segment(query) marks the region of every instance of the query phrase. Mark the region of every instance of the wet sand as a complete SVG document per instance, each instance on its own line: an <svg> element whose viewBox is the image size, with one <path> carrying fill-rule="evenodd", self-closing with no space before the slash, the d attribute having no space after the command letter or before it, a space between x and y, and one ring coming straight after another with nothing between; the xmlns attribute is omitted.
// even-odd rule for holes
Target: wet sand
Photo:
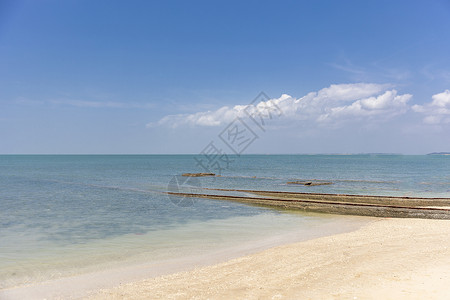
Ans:
<svg viewBox="0 0 450 300"><path fill-rule="evenodd" d="M272 248L259 253L234 259L220 264L199 268L192 271L173 274L122 285L93 294L90 299L310 299L446 299L450 293L450 220L398 219L378 219L355 231Z"/></svg>

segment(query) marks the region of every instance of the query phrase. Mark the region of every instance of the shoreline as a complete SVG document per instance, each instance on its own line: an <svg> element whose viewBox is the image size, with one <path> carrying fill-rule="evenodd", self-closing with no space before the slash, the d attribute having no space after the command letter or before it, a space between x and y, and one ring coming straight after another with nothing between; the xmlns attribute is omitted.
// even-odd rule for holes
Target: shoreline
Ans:
<svg viewBox="0 0 450 300"><path fill-rule="evenodd" d="M216 278L217 282L211 284L218 291L226 280L234 280L232 285L238 285L250 274L261 272L258 268L250 269L247 263L236 265L236 261L249 261L267 270L252 282L266 281L270 285L282 278L286 281L292 280L299 271L309 267L294 259L299 255L304 260L318 260L318 264L313 268L320 273L338 273L344 270L351 273L347 265L341 265L332 271L326 271L329 263L339 265L342 261L334 261L335 257L323 257L322 253L333 252L339 253L343 249L349 250L340 256L347 259L351 257L349 244L356 243L361 244L366 257L360 257L359 261L369 258L381 260L378 264L387 258L372 255L371 251L377 246L372 243L377 240L388 247L398 249L392 253L383 253L395 261L406 252L413 256L417 255L418 248L424 251L440 249L446 252L450 247L450 242L445 243L445 236L450 236L450 221L449 198L432 198L331 194L247 190L215 189L219 191L244 192L251 196L241 196L202 194L168 193L173 195L242 202L246 204L293 212L321 212L324 220L328 217L335 220L315 227L284 232L279 236L270 236L266 238L206 253L181 257L159 261L143 261L118 267L25 285L0 290L0 299L78 299L89 297L94 299L119 298L139 299L144 292L150 290L160 294L161 298L166 298L166 294L173 298L197 298L195 293L178 292L185 286L197 286L202 298L222 298L222 293L233 298L301 297L324 298L329 294L309 294L311 284L307 276L298 281L306 280L307 286L298 287L298 282L294 282L292 286L277 290L281 293L272 295L259 293L253 283L249 283L240 289L252 292L248 294L230 293L226 290L211 294L209 285L199 285L189 280L201 272L200 281L207 282ZM423 262L429 270L422 270L439 282L444 278L450 287L450 274L434 265L436 260ZM423 279L416 268L413 273L399 273L396 278L406 277ZM391 209L411 210L398 219L384 218L392 215L398 217L398 211L393 215ZM168 277L178 282L175 295L172 285L165 286L162 282L166 282ZM288 272L280 273L280 269L288 269L297 264L298 270L293 275ZM415 242L418 235L425 243L415 248L411 241L411 236ZM370 274L371 270L366 270L354 275L356 281L363 275ZM450 260L440 257L446 268L450 270ZM223 278L223 274L239 273L236 278ZM327 239L335 242L325 246L316 246ZM380 269L377 273L390 274L396 270ZM412 214L411 211L425 211L429 215ZM325 278L335 285L340 278ZM294 231L304 233L302 238L295 238ZM413 265L421 260L416 258L405 263ZM353 208L352 213L344 213L343 207ZM369 294L364 294L365 290L359 290L363 298L368 298ZM396 293L399 287L394 287L388 293ZM428 213L441 213L438 218ZM384 285L393 283L383 278ZM393 237L405 242L402 246ZM373 214L373 208L378 210L381 214ZM297 294L299 289L308 293ZM238 267L229 271L230 265ZM342 283L353 286L355 282ZM403 284L412 285L407 279ZM387 298L389 294L384 294L380 297ZM277 274L268 278L266 274ZM369 283L375 279L369 276ZM399 293L395 298L405 296ZM142 299L150 297L148 293ZM392 236L392 229L397 235ZM278 264L284 261L284 265Z"/></svg>
<svg viewBox="0 0 450 300"><path fill-rule="evenodd" d="M354 231L276 247L254 254L230 260L226 262L189 271L144 280L118 286L112 289L101 290L91 295L90 299L161 299L165 298L178 299L206 298L221 299L233 298L238 299L280 299L305 298L338 299L360 298L367 299L444 299L450 292L450 220L398 219L379 219Z"/></svg>
<svg viewBox="0 0 450 300"><path fill-rule="evenodd" d="M314 239L320 237L354 231L369 222L373 222L374 218L351 216L340 216L322 215L323 220L319 223L312 223L308 226L294 229L283 233L262 238L214 250L210 252L196 254L150 262L142 261L102 270L38 282L30 284L0 289L0 299L80 299L95 291L114 287L122 283L133 282L148 278L154 278L160 276L193 270L200 267L210 266L263 251L271 248L296 242Z"/></svg>

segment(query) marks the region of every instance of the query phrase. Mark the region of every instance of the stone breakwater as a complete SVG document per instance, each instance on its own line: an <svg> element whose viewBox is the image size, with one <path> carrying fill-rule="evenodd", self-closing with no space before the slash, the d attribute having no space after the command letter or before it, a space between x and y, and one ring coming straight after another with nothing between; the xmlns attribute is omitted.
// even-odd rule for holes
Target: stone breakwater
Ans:
<svg viewBox="0 0 450 300"><path fill-rule="evenodd" d="M189 193L179 193L167 192L171 195L177 195L181 197L193 197L232 201L253 205L273 208L299 210L322 213L348 215L370 216L377 217L417 218L432 219L450 219L450 198L444 198L395 197L385 196L358 195L338 194L304 193L292 192L266 191L250 190L228 189L204 189L205 191L210 190L228 192L239 192L246 193L241 196L237 196L200 193L193 194ZM248 196L249 192L253 196Z"/></svg>

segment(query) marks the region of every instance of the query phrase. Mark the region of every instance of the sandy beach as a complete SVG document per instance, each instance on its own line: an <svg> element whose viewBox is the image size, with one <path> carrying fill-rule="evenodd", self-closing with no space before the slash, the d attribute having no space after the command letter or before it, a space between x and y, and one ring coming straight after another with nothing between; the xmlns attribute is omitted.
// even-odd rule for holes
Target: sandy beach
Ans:
<svg viewBox="0 0 450 300"><path fill-rule="evenodd" d="M144 300L369 299L450 299L450 0L420 1L182 1L0 0L0 300Z"/></svg>
<svg viewBox="0 0 450 300"><path fill-rule="evenodd" d="M259 253L235 259L216 265L199 268L194 270L121 285L111 289L103 290L91 295L90 299L424 299L447 299L450 293L450 220L401 219L378 219L355 231L272 248Z"/></svg>

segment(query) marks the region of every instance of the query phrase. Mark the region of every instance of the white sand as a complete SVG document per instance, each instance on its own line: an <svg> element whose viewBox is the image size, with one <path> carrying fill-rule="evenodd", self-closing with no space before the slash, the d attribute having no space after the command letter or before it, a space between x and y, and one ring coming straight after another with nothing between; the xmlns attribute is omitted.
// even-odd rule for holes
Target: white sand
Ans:
<svg viewBox="0 0 450 300"><path fill-rule="evenodd" d="M398 219L380 219L356 231L273 248L259 253L231 260L225 263L201 268L191 271L149 279L119 286L113 289L103 290L92 296L92 299L426 299L450 299L450 221L442 220Z"/></svg>

